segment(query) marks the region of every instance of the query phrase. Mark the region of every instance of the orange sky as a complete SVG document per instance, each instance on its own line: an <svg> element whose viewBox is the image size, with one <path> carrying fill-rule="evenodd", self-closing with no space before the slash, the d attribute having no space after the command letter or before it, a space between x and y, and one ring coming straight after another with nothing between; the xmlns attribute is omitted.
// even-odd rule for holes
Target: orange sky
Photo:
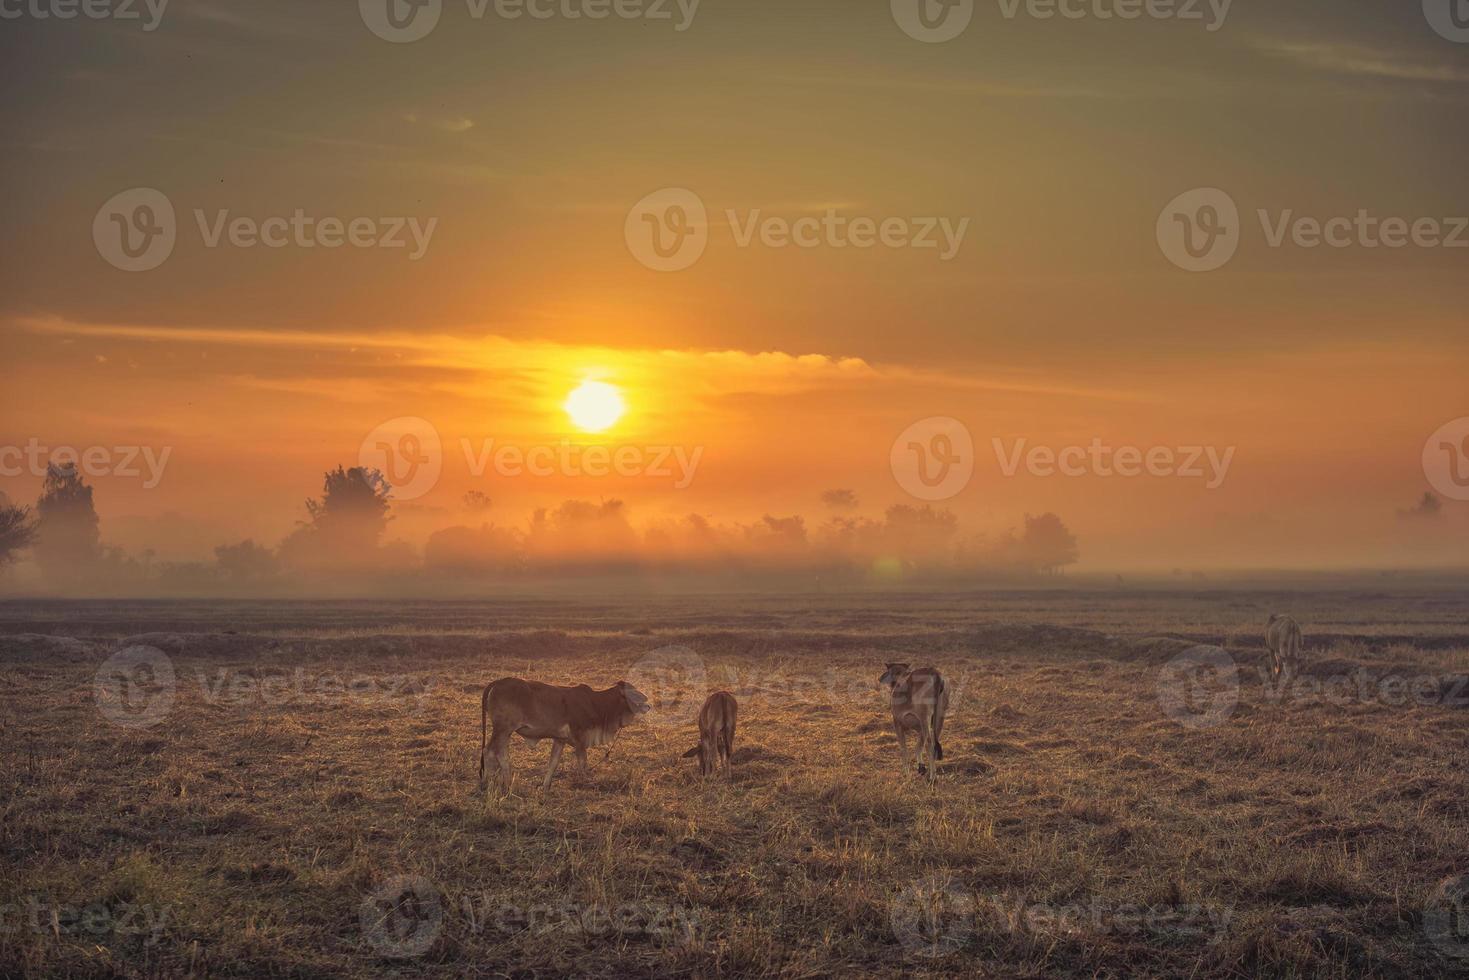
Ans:
<svg viewBox="0 0 1469 980"><path fill-rule="evenodd" d="M1463 562L1467 504L1452 500L1432 528L1396 518L1429 487L1420 456L1431 432L1469 412L1464 385L1468 248L1271 248L1257 215L1449 217L1469 213L1462 118L1469 89L1469 47L1436 36L1415 4L1303 3L1300 10L1233 8L1219 31L1179 22L1009 19L981 3L962 37L926 45L899 31L887 4L704 3L687 31L645 21L476 21L452 3L430 37L405 45L375 38L349 4L340 12L295 3L176 2L154 32L106 22L7 24L6 52L31 96L5 107L8 216L0 235L0 339L6 364L0 445L167 446L170 461L157 487L117 476L94 481L107 540L180 558L247 536L274 543L294 525L328 465L351 464L378 423L405 416L427 419L442 439L442 473L431 492L399 506L395 532L412 541L465 515L463 493L481 489L505 524L568 497L626 499L639 519L694 512L733 519L796 513L823 520L822 491L853 489L865 513L912 501L888 466L894 439L917 420L959 418L975 439L974 477L947 505L978 531L1013 527L1025 513L1057 511L1079 535L1088 567L1321 566ZM1233 447L1228 476L1213 490L1195 479L1003 475L992 440L1036 446ZM572 441L700 453L687 487L662 478L473 475L465 455L488 439L523 447ZM313 216L434 221L426 249L208 247L195 214L262 220L299 209ZM935 249L741 246L739 230L752 215L791 221L825 216L968 222L956 255ZM1190 274L1169 263L1155 236L1160 210L1179 193L1222 187L1241 210L1240 251L1222 270ZM157 188L177 211L177 246L158 269L128 273L107 264L91 234L102 203L131 187ZM657 273L641 264L625 236L630 208L658 188L690 188L709 211L708 248L689 269ZM629 411L602 437L573 431L560 404L586 376L621 385ZM0 492L32 501L38 478L0 475Z"/></svg>

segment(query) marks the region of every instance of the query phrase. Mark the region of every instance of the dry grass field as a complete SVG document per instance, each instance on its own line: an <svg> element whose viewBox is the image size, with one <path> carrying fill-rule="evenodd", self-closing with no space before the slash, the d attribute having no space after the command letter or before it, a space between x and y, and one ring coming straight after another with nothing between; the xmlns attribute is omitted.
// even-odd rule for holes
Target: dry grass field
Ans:
<svg viewBox="0 0 1469 980"><path fill-rule="evenodd" d="M0 610L0 976L796 976L955 974L1013 977L1424 977L1466 972L1469 937L1439 883L1469 870L1469 687L1469 601L1453 594L1053 593L971 596L883 596L452 603L10 603ZM488 799L475 792L480 689L505 674L601 687L627 677L658 705L578 777L567 758L548 793L538 785L550 749L514 741L515 795ZM877 678L888 659L937 665L954 690L942 766L933 784L902 773ZM742 704L732 781L698 778L691 718L704 691L731 689ZM1309 667L1289 691L1263 682L1262 623L1272 609L1291 609L1306 628ZM1220 649L1237 670L1189 670Z"/></svg>

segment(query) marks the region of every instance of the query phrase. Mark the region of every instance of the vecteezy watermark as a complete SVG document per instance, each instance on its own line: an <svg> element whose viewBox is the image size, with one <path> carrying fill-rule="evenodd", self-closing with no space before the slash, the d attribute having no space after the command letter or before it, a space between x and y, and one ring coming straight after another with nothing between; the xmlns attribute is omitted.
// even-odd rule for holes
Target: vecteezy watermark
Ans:
<svg viewBox="0 0 1469 980"><path fill-rule="evenodd" d="M891 472L901 488L917 499L934 502L950 499L959 494L968 484L973 475L975 464L975 453L972 436L966 426L956 419L941 416L927 418L912 424L896 438L890 449L889 461Z"/></svg>
<svg viewBox="0 0 1469 980"><path fill-rule="evenodd" d="M1257 669L1260 677L1262 696L1268 702L1302 704L1320 703L1338 707L1354 704L1376 704L1394 707L1449 707L1457 709L1469 708L1469 674L1379 674L1364 668L1322 676L1315 675L1287 676L1272 680L1264 667Z"/></svg>
<svg viewBox="0 0 1469 980"><path fill-rule="evenodd" d="M306 249L368 248L405 249L410 262L419 260L427 253L439 218L397 217L355 217L315 216L298 207L289 215L275 215L262 218L234 215L226 208L210 213L196 207L192 212L203 247L214 249L228 246L239 249L296 247ZM119 193L104 203L93 219L93 240L100 255L111 265L126 272L143 272L158 268L170 257L178 240L178 222L172 202L164 193L152 188L135 188Z"/></svg>
<svg viewBox="0 0 1469 980"><path fill-rule="evenodd" d="M567 441L529 446L505 445L495 446L495 439L484 439L477 448L466 438L461 443L471 477L481 478L491 467L498 476L506 478L533 477L602 478L606 477L668 479L674 489L686 489L693 482L704 451L704 447L622 445L580 444Z"/></svg>
<svg viewBox="0 0 1469 980"><path fill-rule="evenodd" d="M1383 217L1361 208L1352 216L1340 215L1326 218L1298 215L1292 208L1274 212L1263 208L1256 211L1264 243L1268 248L1335 249L1469 248L1469 217ZM1164 208L1157 221L1156 234L1160 248L1169 261L1188 272L1217 271L1234 257L1241 243L1245 227L1233 197L1218 188L1201 188L1179 195Z"/></svg>
<svg viewBox="0 0 1469 980"><path fill-rule="evenodd" d="M1144 19L1203 23L1208 32L1215 32L1223 28L1234 0L995 0L1001 15L1007 20L1015 20L1023 16L1034 20L1117 20L1128 21ZM926 43L940 43L957 37L967 29L974 14L975 0L889 0L894 21L908 36Z"/></svg>
<svg viewBox="0 0 1469 980"><path fill-rule="evenodd" d="M633 901L620 903L561 901L525 904L506 902L487 891L445 895L430 879L420 875L402 875L389 879L359 902L359 924L371 948L385 959L411 959L427 953L442 934L449 917L456 916L456 924L465 933L478 936L493 932L502 937L525 935L539 940L557 933L583 940L625 941L634 937L670 943L691 941L698 932L698 917L689 909L657 903Z"/></svg>
<svg viewBox="0 0 1469 980"><path fill-rule="evenodd" d="M41 444L37 438L31 437L24 446L0 446L0 477L15 477L27 474L44 478L49 466L66 467L83 476L93 478L141 479L144 489L155 489L160 483L172 452L172 447L126 446L95 446L80 448L65 445L52 447Z"/></svg>
<svg viewBox="0 0 1469 980"><path fill-rule="evenodd" d="M310 674L303 667L277 669L254 667L245 670L221 666L210 671L195 667L194 676L202 700L211 706L240 708L338 705L353 702L381 704L410 700L412 711L421 710L425 699L431 695L435 682L432 678L404 674L376 675Z"/></svg>
<svg viewBox="0 0 1469 980"><path fill-rule="evenodd" d="M1431 895L1424 913L1424 930L1431 942L1445 955L1462 960L1469 960L1469 874L1457 874L1441 880Z"/></svg>
<svg viewBox="0 0 1469 980"><path fill-rule="evenodd" d="M1464 0L1423 0L1423 8L1425 16L1430 25L1438 34L1448 40L1459 43L1469 43L1469 3Z"/></svg>
<svg viewBox="0 0 1469 980"><path fill-rule="evenodd" d="M610 18L672 23L674 32L682 33L692 25L701 0L464 0L468 16L477 22L492 13L499 18L510 21L587 20L598 21ZM395 43L410 43L426 37L438 26L444 9L444 0L359 0L359 10L364 23L372 33L384 40Z"/></svg>
<svg viewBox="0 0 1469 980"><path fill-rule="evenodd" d="M16 20L26 18L38 20L72 20L80 16L92 20L143 21L142 30L151 33L159 26L170 0L0 0L0 20Z"/></svg>
<svg viewBox="0 0 1469 980"><path fill-rule="evenodd" d="M683 490L693 483L704 454L703 446L647 445L562 442L525 445L498 443L495 438L472 439L464 436L458 441L470 477L483 480L489 474L505 479L536 478L600 479L609 478L667 480L674 489ZM370 431L359 446L359 465L382 473L397 501L413 500L428 494L439 483L444 467L443 441L435 425L420 417L401 417L385 421Z"/></svg>
<svg viewBox="0 0 1469 980"><path fill-rule="evenodd" d="M1156 691L1159 704L1168 717L1187 728L1210 729L1226 722L1238 708L1244 691L1260 698L1260 704L1327 705L1338 708L1350 705L1375 705L1398 707L1469 709L1469 675L1450 673L1381 673L1363 667L1326 674L1288 671L1273 679L1265 665L1253 668L1261 686L1241 687L1243 673L1234 657L1222 648L1199 644L1170 659L1159 672Z"/></svg>
<svg viewBox="0 0 1469 980"><path fill-rule="evenodd" d="M0 936L13 936L26 929L37 935L98 939L108 936L120 937L143 936L145 946L157 945L167 927L171 908L146 903L98 901L82 905L44 901L32 896L15 902L0 904Z"/></svg>
<svg viewBox="0 0 1469 980"><path fill-rule="evenodd" d="M438 430L431 422L418 417L401 417L384 421L364 438L359 448L359 464L365 468L377 470L391 486L394 500L401 502L413 500L426 495L436 486L442 473L443 459L442 444Z"/></svg>
<svg viewBox="0 0 1469 980"><path fill-rule="evenodd" d="M461 895L457 906L471 934L481 934L491 930L504 936L524 935L538 939L557 934L585 941L592 940L624 941L639 938L668 943L692 941L698 934L698 916L691 910L661 903L629 902L610 904L595 901L584 903L568 900L525 905L498 901L487 892Z"/></svg>
<svg viewBox="0 0 1469 980"><path fill-rule="evenodd" d="M1461 417L1442 425L1425 443L1422 456L1423 471L1433 489L1446 498L1459 501L1469 501L1469 417Z"/></svg>
<svg viewBox="0 0 1469 980"><path fill-rule="evenodd" d="M1240 683L1237 665L1227 651L1215 646L1199 645L1185 650L1169 660L1160 671L1156 686L1156 697L1165 715L1184 727L1196 729L1214 728L1226 721L1239 705Z"/></svg>
<svg viewBox="0 0 1469 980"><path fill-rule="evenodd" d="M650 651L637 661L627 674L628 683L647 698L651 709L645 719L651 723L667 726L685 727L694 722L708 692L707 672L703 659L691 648L679 645L669 645Z"/></svg>
<svg viewBox="0 0 1469 980"><path fill-rule="evenodd" d="M1225 938L1234 913L1232 908L1196 903L1153 904L1116 902L1094 896L1082 901L1064 903L1036 902L1019 893L979 894L966 889L951 876L934 875L911 882L890 904L890 922L895 936L911 955L931 959L941 958L962 950L977 932L1029 935L1044 938L1098 936L1107 934L1199 941L1215 946Z"/></svg>
<svg viewBox="0 0 1469 980"><path fill-rule="evenodd" d="M393 959L409 959L426 953L437 940L444 927L444 910L440 894L436 886L426 877L405 875L391 878L361 900L359 907L359 923L368 942L379 955Z"/></svg>
<svg viewBox="0 0 1469 980"><path fill-rule="evenodd" d="M177 683L172 660L158 648L142 645L132 645L117 651L107 658L94 675L93 686L94 698L103 717L124 728L139 729L155 726L167 718L173 707Z"/></svg>
<svg viewBox="0 0 1469 980"><path fill-rule="evenodd" d="M1085 476L1134 478L1143 476L1163 478L1203 479L1208 490L1217 489L1224 482L1236 451L1236 446L1221 450L1212 446L1148 447L1105 445L1100 438L1094 438L1088 446L1075 445L1063 447L1029 446L1026 438L1015 439L1007 450L1004 440L995 437L992 444L1002 475L1013 478L1023 467L1026 473L1040 477L1059 475L1072 478Z"/></svg>
<svg viewBox="0 0 1469 980"><path fill-rule="evenodd" d="M741 212L733 208L723 212L736 247L793 248L805 250L820 248L865 250L874 248L936 250L940 261L952 260L961 248L970 223L970 218L849 216L829 207L819 214L793 218L766 214L761 208ZM693 265L702 256L711 235L707 209L697 194L684 188L665 188L644 197L630 209L624 224L625 242L637 261L655 271L680 271Z"/></svg>

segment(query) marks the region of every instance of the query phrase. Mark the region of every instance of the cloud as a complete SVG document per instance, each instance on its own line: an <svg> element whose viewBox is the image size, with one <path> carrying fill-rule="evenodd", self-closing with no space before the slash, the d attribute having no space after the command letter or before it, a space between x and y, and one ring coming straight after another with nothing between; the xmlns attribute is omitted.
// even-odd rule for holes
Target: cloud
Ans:
<svg viewBox="0 0 1469 980"><path fill-rule="evenodd" d="M414 125L421 125L451 133L462 133L474 128L475 122L467 117L461 116L439 117L424 116L416 112L408 112L403 117L404 121Z"/></svg>
<svg viewBox="0 0 1469 980"><path fill-rule="evenodd" d="M1397 52L1389 52L1361 45L1338 42L1298 42L1279 39L1256 39L1251 42L1253 50L1309 68L1332 73L1412 81L1423 81L1455 84L1469 82L1469 71L1456 67Z"/></svg>

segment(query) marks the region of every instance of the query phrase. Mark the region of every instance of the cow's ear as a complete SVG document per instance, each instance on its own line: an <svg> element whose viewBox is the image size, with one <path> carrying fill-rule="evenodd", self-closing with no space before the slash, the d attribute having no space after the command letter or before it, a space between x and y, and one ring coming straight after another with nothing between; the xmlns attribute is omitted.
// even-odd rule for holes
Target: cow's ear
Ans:
<svg viewBox="0 0 1469 980"><path fill-rule="evenodd" d="M690 758L698 756L700 752L700 746L697 745L682 754L681 758Z"/></svg>

